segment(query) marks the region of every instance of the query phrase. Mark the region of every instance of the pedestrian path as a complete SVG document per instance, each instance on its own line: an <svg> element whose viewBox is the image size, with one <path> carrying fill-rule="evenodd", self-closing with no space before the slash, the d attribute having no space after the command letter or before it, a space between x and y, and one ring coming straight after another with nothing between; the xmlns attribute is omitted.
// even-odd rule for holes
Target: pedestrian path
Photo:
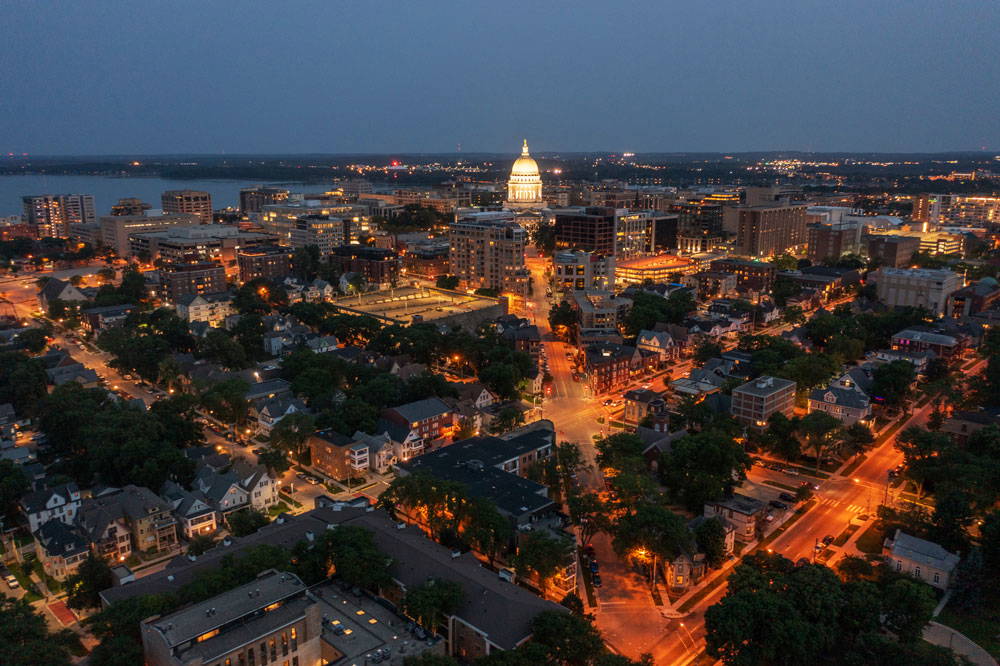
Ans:
<svg viewBox="0 0 1000 666"><path fill-rule="evenodd" d="M856 504L849 504L844 507L847 512L858 514L866 513L866 508L864 505ZM824 506L835 507L841 506L841 501L831 498L826 498L819 500L819 503Z"/></svg>
<svg viewBox="0 0 1000 666"><path fill-rule="evenodd" d="M933 621L924 629L923 636L924 640L939 646L947 647L957 653L966 657L969 661L977 666L997 666L997 662L986 650L964 635L946 626Z"/></svg>

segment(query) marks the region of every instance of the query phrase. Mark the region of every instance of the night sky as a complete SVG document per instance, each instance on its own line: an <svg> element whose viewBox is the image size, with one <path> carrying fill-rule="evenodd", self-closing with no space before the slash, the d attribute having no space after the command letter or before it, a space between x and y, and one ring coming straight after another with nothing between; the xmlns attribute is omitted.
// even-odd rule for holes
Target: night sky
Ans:
<svg viewBox="0 0 1000 666"><path fill-rule="evenodd" d="M39 154L434 152L517 151L524 136L535 151L928 151L1000 149L1000 2L906 0L647 2L577 0L573 2L296 1L46 2L9 0L0 4L0 151Z"/></svg>

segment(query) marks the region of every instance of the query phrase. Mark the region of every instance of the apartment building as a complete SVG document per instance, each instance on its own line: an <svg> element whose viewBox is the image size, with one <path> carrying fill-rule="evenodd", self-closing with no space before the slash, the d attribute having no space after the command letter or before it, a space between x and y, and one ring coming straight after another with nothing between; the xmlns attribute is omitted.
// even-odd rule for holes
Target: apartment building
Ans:
<svg viewBox="0 0 1000 666"><path fill-rule="evenodd" d="M59 195L45 194L45 195L22 196L23 216L24 223L34 230L34 235L39 238L49 237L68 238L70 225L96 223L94 199L93 195L79 194L63 194Z"/></svg>
<svg viewBox="0 0 1000 666"><path fill-rule="evenodd" d="M173 226L159 231L135 233L129 233L129 246L131 254L142 257L147 257L151 261L160 260L167 263L188 263L200 261L212 261L220 263L228 272L237 273L236 254L243 250L273 243L274 238L266 234L251 232L244 232L234 226L219 224L205 224L192 226Z"/></svg>
<svg viewBox="0 0 1000 666"><path fill-rule="evenodd" d="M198 262L185 264L174 264L161 271L160 275L162 290L162 296L167 300L175 303L185 296L204 294L213 294L223 292L227 289L227 284L225 270L220 264L213 262Z"/></svg>
<svg viewBox="0 0 1000 666"><path fill-rule="evenodd" d="M711 260L710 264L711 272L728 273L735 275L737 279L737 285L767 291L773 287L777 271L776 267L772 263L731 258Z"/></svg>
<svg viewBox="0 0 1000 666"><path fill-rule="evenodd" d="M344 232L344 220L338 217L317 215L306 215L297 219L290 229L289 238L291 247L297 249L309 246L317 246L321 257L328 257L334 249L343 245L347 242Z"/></svg>
<svg viewBox="0 0 1000 666"><path fill-rule="evenodd" d="M290 275L292 264L292 253L286 248L275 246L261 246L255 248L242 250L237 253L237 262L240 282L245 283L257 279L262 279L270 281L281 281Z"/></svg>
<svg viewBox="0 0 1000 666"><path fill-rule="evenodd" d="M594 343L586 347L584 351L584 366L588 379L590 388L595 396L620 391L628 385L633 367L637 360L639 353L634 347L610 343Z"/></svg>
<svg viewBox="0 0 1000 666"><path fill-rule="evenodd" d="M595 290L608 291L614 288L615 268L615 260L613 256L606 256L582 250L556 252L552 258L555 288L565 292Z"/></svg>
<svg viewBox="0 0 1000 666"><path fill-rule="evenodd" d="M162 210L166 213L188 213L198 216L203 224L210 224L213 220L213 212L211 196L209 192L190 190L172 190L163 192L161 198Z"/></svg>
<svg viewBox="0 0 1000 666"><path fill-rule="evenodd" d="M807 243L806 220L806 207L802 205L782 205L780 206L755 206L738 208L737 244L737 253L750 257L760 257L765 258L789 252L795 253L804 249Z"/></svg>
<svg viewBox="0 0 1000 666"><path fill-rule="evenodd" d="M913 236L903 236L878 234L867 236L867 252L869 259L881 266L893 268L903 268L909 265L913 256L920 248L920 238Z"/></svg>
<svg viewBox="0 0 1000 666"><path fill-rule="evenodd" d="M205 665L250 666L256 664L281 664L285 666L316 666L322 663L321 653L322 615L319 605L308 592L306 585L294 574L270 569L263 572L253 581L163 616L153 616L142 621L140 627L145 663L151 666L201 666Z"/></svg>
<svg viewBox="0 0 1000 666"><path fill-rule="evenodd" d="M253 186L255 187L241 188L239 195L239 208L241 213L245 215L256 213L260 213L265 205L277 204L285 201L289 198L290 191L283 188L264 186Z"/></svg>
<svg viewBox="0 0 1000 666"><path fill-rule="evenodd" d="M529 282L524 260L524 251L527 240L527 232L514 220L512 211L478 211L461 215L449 227L450 249L449 253L450 271L469 288L486 288L526 295Z"/></svg>
<svg viewBox="0 0 1000 666"><path fill-rule="evenodd" d="M177 299L175 306L178 316L188 323L197 322L206 322L213 328L222 326L226 318L236 312L233 303L233 295L228 292L217 292L219 293L196 294L187 294Z"/></svg>
<svg viewBox="0 0 1000 666"><path fill-rule="evenodd" d="M122 214L100 217L99 222L100 244L112 250L121 257L129 256L130 252L129 236L134 233L160 231L179 225L188 226L200 224L200 217L191 213L174 213L151 216L147 216L143 213L134 215L130 214Z"/></svg>
<svg viewBox="0 0 1000 666"><path fill-rule="evenodd" d="M796 386L795 382L785 379L768 376L762 376L734 389L732 394L731 415L742 424L759 428L766 427L768 419L771 415L779 412L788 417L793 417Z"/></svg>

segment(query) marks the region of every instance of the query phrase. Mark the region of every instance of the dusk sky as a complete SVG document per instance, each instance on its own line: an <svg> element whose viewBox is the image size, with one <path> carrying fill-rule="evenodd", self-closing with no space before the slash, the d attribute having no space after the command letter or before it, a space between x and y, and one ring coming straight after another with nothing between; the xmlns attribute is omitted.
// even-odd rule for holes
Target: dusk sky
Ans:
<svg viewBox="0 0 1000 666"><path fill-rule="evenodd" d="M32 2L13 0L0 4L4 56L0 79L0 150L35 154L437 152L516 151L526 136L534 151L744 151L748 150L893 151L1000 150L1000 3L959 1L617 2L477 2L333 2L134 2Z"/></svg>

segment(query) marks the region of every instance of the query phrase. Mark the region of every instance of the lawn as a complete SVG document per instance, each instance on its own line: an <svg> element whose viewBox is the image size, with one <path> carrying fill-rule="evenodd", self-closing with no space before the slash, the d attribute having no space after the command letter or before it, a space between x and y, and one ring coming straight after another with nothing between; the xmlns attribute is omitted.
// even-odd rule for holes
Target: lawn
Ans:
<svg viewBox="0 0 1000 666"><path fill-rule="evenodd" d="M289 506L282 501L268 508L268 514L273 517L275 517L278 515L289 511Z"/></svg>
<svg viewBox="0 0 1000 666"><path fill-rule="evenodd" d="M935 620L962 633L985 649L994 657L1000 659L1000 612L995 611L991 613L989 609L979 609L969 612L957 608L953 608L949 605L945 607Z"/></svg>
<svg viewBox="0 0 1000 666"><path fill-rule="evenodd" d="M833 545L840 547L844 545L859 528L859 525L850 525L833 541Z"/></svg>
<svg viewBox="0 0 1000 666"><path fill-rule="evenodd" d="M14 575L21 587L25 593L24 598L29 602L33 602L43 598L38 592L37 587L26 574L19 563L11 563L8 567L9 571Z"/></svg>
<svg viewBox="0 0 1000 666"><path fill-rule="evenodd" d="M875 521L860 535L855 544L859 551L870 554L882 554L883 542L885 537L884 526L880 521Z"/></svg>

